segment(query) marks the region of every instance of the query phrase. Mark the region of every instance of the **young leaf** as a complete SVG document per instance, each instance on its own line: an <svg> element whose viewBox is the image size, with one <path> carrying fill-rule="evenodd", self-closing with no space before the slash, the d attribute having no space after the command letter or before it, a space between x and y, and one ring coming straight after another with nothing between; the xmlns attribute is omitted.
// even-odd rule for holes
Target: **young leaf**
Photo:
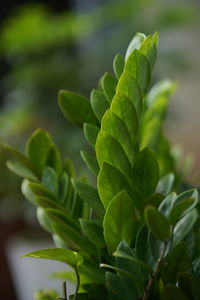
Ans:
<svg viewBox="0 0 200 300"><path fill-rule="evenodd" d="M166 241L169 240L171 234L171 230L170 225L168 221L157 209L152 206L147 206L145 209L144 215L146 223L150 230L158 239L162 241Z"/></svg>
<svg viewBox="0 0 200 300"><path fill-rule="evenodd" d="M55 171L50 167L45 167L42 175L42 184L50 190L53 194L57 195L58 191L58 177Z"/></svg>
<svg viewBox="0 0 200 300"><path fill-rule="evenodd" d="M119 54L117 54L114 59L113 64L113 68L116 78L119 79L123 72L124 68L124 63L125 65L124 58L124 57Z"/></svg>
<svg viewBox="0 0 200 300"><path fill-rule="evenodd" d="M145 148L137 154L134 161L133 170L132 182L133 184L133 197L136 207L141 211L142 211L148 198L153 194L157 185L159 177L159 168L156 156L155 155L149 148Z"/></svg>
<svg viewBox="0 0 200 300"><path fill-rule="evenodd" d="M96 245L96 246L101 248L105 246L105 243L103 235L103 228L101 227L97 224L91 221L89 221L84 219L80 219L80 224L83 232L92 243Z"/></svg>
<svg viewBox="0 0 200 300"><path fill-rule="evenodd" d="M81 151L80 153L83 160L88 167L92 172L94 175L98 176L99 170L100 170L98 162L95 156L96 155L94 155L90 153L85 151Z"/></svg>
<svg viewBox="0 0 200 300"><path fill-rule="evenodd" d="M110 110L121 119L125 124L129 132L129 134L133 144L135 145L137 141L138 134L139 128L137 113L135 108L131 101L122 93L121 92L117 92L113 99Z"/></svg>
<svg viewBox="0 0 200 300"><path fill-rule="evenodd" d="M86 139L93 149L95 146L97 137L99 132L99 128L98 127L88 123L84 123L83 128L84 134L86 138Z"/></svg>
<svg viewBox="0 0 200 300"><path fill-rule="evenodd" d="M91 96L90 97L91 101L91 105L94 112L96 116L100 123L104 114L109 107L109 103L104 93L98 90L92 90Z"/></svg>
<svg viewBox="0 0 200 300"><path fill-rule="evenodd" d="M37 129L30 137L27 142L26 145L26 153L29 158L39 171L41 174L46 164L46 163L50 149L53 143L48 133L45 131L41 129Z"/></svg>
<svg viewBox="0 0 200 300"><path fill-rule="evenodd" d="M95 149L96 149L96 153L97 159L99 163L100 169L105 161L109 164L110 164L121 172L127 179L128 180L130 180L131 176L131 167L127 157L121 145L111 136L102 130L100 130L100 131L97 138Z"/></svg>
<svg viewBox="0 0 200 300"><path fill-rule="evenodd" d="M126 62L125 67L125 72L129 73L130 75L136 79L140 86L140 87L144 94L145 93L150 82L151 76L150 68L149 63L145 56L135 49L130 55Z"/></svg>
<svg viewBox="0 0 200 300"><path fill-rule="evenodd" d="M130 244L133 237L134 228L135 226L136 220L133 202L128 195L126 191L123 191L113 198L108 207L106 211L103 223L104 231L104 237L108 248L110 253L114 252L121 241L123 240Z"/></svg>
<svg viewBox="0 0 200 300"><path fill-rule="evenodd" d="M98 124L97 120L94 114L90 103L87 99L80 95L72 92L61 90L59 94L58 102L61 110L67 119L71 121L72 123L81 127L82 127L83 123L90 123L94 125Z"/></svg>
<svg viewBox="0 0 200 300"><path fill-rule="evenodd" d="M113 198L115 196L120 192L123 190L126 190L128 194L131 194L130 189L131 191L129 184L126 179L121 172L120 172L115 168L109 164L105 162L104 162L101 169L99 173L97 185L98 185L98 189L101 200L105 208L107 208L107 207Z"/></svg>
<svg viewBox="0 0 200 300"><path fill-rule="evenodd" d="M157 55L157 51L158 35L156 32L153 36L151 35L148 36L141 45L141 47L139 49L140 52L146 57L149 62L151 69L152 70L154 66L156 59Z"/></svg>
<svg viewBox="0 0 200 300"><path fill-rule="evenodd" d="M139 49L141 45L144 41L146 39L146 35L142 33L138 33L140 32L136 33L132 40L131 41L127 49L125 56L125 58L126 62L128 58L133 51L135 49Z"/></svg>
<svg viewBox="0 0 200 300"><path fill-rule="evenodd" d="M74 187L74 188L83 201L84 201L98 213L101 215L103 215L105 211L100 199L99 196L97 189L96 189L90 185L81 182L75 179L72 179L72 183Z"/></svg>
<svg viewBox="0 0 200 300"><path fill-rule="evenodd" d="M138 118L140 118L142 112L143 106L142 97L142 93L138 83L136 82L138 81L127 72L123 72L123 73L119 80L116 90L116 92L120 92L122 93L131 101L135 108L136 109Z"/></svg>
<svg viewBox="0 0 200 300"><path fill-rule="evenodd" d="M103 117L101 124L101 129L108 134L112 136L115 140L119 142L119 143L122 147L128 158L131 165L133 162L133 146L129 133L125 124L121 119L110 110L107 110Z"/></svg>
<svg viewBox="0 0 200 300"><path fill-rule="evenodd" d="M111 103L116 91L117 81L110 73L106 72L103 77L101 82L104 93L109 103Z"/></svg>
<svg viewBox="0 0 200 300"><path fill-rule="evenodd" d="M176 246L168 255L165 259L165 260L162 266L161 271L162 279L164 280L165 284L170 283L176 284L179 274L184 272L188 272L191 270L192 266L188 251L187 246L185 243L186 242L182 242Z"/></svg>
<svg viewBox="0 0 200 300"><path fill-rule="evenodd" d="M50 249L46 249L32 252L25 255L20 256L23 257L29 257L46 259L58 261L63 262L67 264L72 267L76 267L81 265L83 262L82 256L80 254L70 250L66 249L57 248L54 248Z"/></svg>

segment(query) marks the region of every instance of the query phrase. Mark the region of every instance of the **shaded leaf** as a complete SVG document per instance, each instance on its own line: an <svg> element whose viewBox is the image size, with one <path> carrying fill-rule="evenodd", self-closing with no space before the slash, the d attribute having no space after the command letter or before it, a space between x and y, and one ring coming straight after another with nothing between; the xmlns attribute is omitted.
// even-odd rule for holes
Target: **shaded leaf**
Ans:
<svg viewBox="0 0 200 300"><path fill-rule="evenodd" d="M111 103L116 91L117 80L113 77L110 73L106 72L103 77L101 81L101 84L105 95L109 103Z"/></svg>
<svg viewBox="0 0 200 300"><path fill-rule="evenodd" d="M92 90L91 96L90 97L91 101L91 105L94 112L96 116L100 123L104 114L109 107L109 103L104 93L98 90Z"/></svg>
<svg viewBox="0 0 200 300"><path fill-rule="evenodd" d="M98 127L88 123L84 123L83 128L84 134L86 138L86 139L91 146L92 147L94 148L95 146L97 137L99 132L99 128Z"/></svg>
<svg viewBox="0 0 200 300"><path fill-rule="evenodd" d="M160 193L164 195L165 196L166 196L171 192L175 179L175 177L173 173L170 173L166 175L160 179L156 190Z"/></svg>
<svg viewBox="0 0 200 300"><path fill-rule="evenodd" d="M167 196L162 202L159 207L159 211L165 216L168 217L177 198L177 196L175 192L173 192Z"/></svg>
<svg viewBox="0 0 200 300"><path fill-rule="evenodd" d="M94 155L90 153L85 151L81 151L80 153L83 160L90 170L91 170L94 175L98 176L99 171L100 169L99 170L99 165L97 160L95 156Z"/></svg>
<svg viewBox="0 0 200 300"><path fill-rule="evenodd" d="M192 300L188 298L179 288L174 285L168 284L170 285L167 285L164 289L162 297L163 300L190 300Z"/></svg>
<svg viewBox="0 0 200 300"><path fill-rule="evenodd" d="M113 68L116 78L119 79L123 72L124 68L124 63L125 65L124 58L122 55L118 54L117 54L114 59L113 64Z"/></svg>
<svg viewBox="0 0 200 300"><path fill-rule="evenodd" d="M103 228L97 224L92 221L90 221L83 219L79 219L81 227L83 232L91 242L95 244L97 247L101 247L100 248L105 246L105 243L103 235Z"/></svg>

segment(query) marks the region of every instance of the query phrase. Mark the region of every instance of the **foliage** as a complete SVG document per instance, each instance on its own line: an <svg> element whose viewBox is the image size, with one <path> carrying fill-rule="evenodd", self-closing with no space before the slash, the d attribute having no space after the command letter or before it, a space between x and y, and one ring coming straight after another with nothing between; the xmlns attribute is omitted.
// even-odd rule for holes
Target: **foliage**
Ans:
<svg viewBox="0 0 200 300"><path fill-rule="evenodd" d="M182 173L176 169L176 161L172 154L170 145L163 131L163 123L166 113L169 97L174 89L174 84L169 81L161 81L149 90L151 75L156 60L158 39L158 33L149 36L139 33L134 36L127 50L125 58L118 54L114 59L113 66L115 76L109 73L103 75L96 89L91 92L91 102L79 95L68 91L60 91L58 100L61 110L68 119L82 128L85 136L92 149L89 153L82 153L85 162L97 177L97 186L90 185L84 178L76 178L71 164L66 159L62 162L60 153L47 132L41 129L34 132L27 142L25 155L5 143L4 147L15 157L6 164L12 171L23 177L22 191L27 200L36 206L38 220L42 227L52 234L57 248L35 251L25 256L57 260L69 264L75 273L65 273L65 278L76 280L76 290L73 299L106 299L115 300L144 299L199 299L200 289L198 284L200 273L199 253L196 249L196 238L198 234L199 208L198 192L195 188L180 192ZM193 243L187 240L193 236ZM80 287L85 293L78 293Z"/></svg>

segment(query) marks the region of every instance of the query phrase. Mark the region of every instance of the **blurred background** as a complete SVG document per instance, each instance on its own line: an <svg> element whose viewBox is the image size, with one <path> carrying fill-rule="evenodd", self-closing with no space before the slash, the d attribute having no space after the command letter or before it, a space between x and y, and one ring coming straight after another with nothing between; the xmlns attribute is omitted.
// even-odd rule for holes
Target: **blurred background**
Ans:
<svg viewBox="0 0 200 300"><path fill-rule="evenodd" d="M36 128L41 127L48 130L64 155L72 159L75 165L78 175L86 172L78 151L86 147L81 131L69 124L64 118L59 110L57 103L57 94L59 89L69 89L89 97L90 90L96 86L99 79L105 71L112 71L112 62L114 55L118 52L124 55L125 49L135 33L139 31L148 34L158 30L160 38L158 59L154 74L152 83L164 78L169 78L178 82L178 88L170 103L168 118L166 122L166 131L173 144L181 145L185 154L192 153L195 161L193 172L189 179L199 185L200 175L198 168L200 164L200 142L198 137L200 105L199 101L200 87L199 81L200 75L200 61L199 57L200 39L200 4L198 0L106 0L20 1L6 1L0 12L1 21L0 26L0 139L16 146L23 151L26 139ZM0 163L1 167L0 178L0 263L1 267L0 278L0 299L15 300L33 300L33 291L38 288L52 286L52 281L47 278L48 270L47 263L44 264L45 272L39 278L35 260L33 265L18 260L18 256L27 252L44 247L50 243L48 236L38 230L35 220L34 209L25 202L20 191L20 179L6 169L5 162L8 154L0 148ZM36 277L32 276L35 268ZM43 285L42 276L46 278ZM28 271L31 277L27 279Z"/></svg>

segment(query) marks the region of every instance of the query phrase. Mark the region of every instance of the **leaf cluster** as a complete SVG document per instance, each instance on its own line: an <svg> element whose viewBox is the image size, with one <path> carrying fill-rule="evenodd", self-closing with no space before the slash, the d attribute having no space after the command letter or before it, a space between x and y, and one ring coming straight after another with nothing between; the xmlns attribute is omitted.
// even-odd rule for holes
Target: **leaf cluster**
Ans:
<svg viewBox="0 0 200 300"><path fill-rule="evenodd" d="M176 161L171 152L171 147L163 131L163 125L170 96L176 85L169 81L161 81L149 89L152 72L156 60L158 39L157 33L147 36L138 32L133 38L124 57L119 54L115 56L113 63L114 76L107 72L101 78L96 89L91 92L90 100L71 91L60 91L58 101L62 112L72 122L82 128L86 139L91 147L91 152L80 151L82 158L91 171L97 178L97 185L93 186L83 178L76 178L71 163L67 160L62 161L60 153L48 133L40 129L33 133L27 142L25 155L8 145L3 145L15 158L6 163L11 170L24 178L22 184L22 193L36 207L38 220L42 227L51 233L57 248L41 250L27 254L27 256L61 261L71 266L74 271L56 275L77 282L76 289L73 299L137 300L158 299L200 299L200 288L198 284L200 273L200 260L195 255L195 243L196 225L199 219L198 199L198 191L194 189L179 192L179 186L181 177L176 167ZM192 233L194 237L192 246L188 240Z"/></svg>

